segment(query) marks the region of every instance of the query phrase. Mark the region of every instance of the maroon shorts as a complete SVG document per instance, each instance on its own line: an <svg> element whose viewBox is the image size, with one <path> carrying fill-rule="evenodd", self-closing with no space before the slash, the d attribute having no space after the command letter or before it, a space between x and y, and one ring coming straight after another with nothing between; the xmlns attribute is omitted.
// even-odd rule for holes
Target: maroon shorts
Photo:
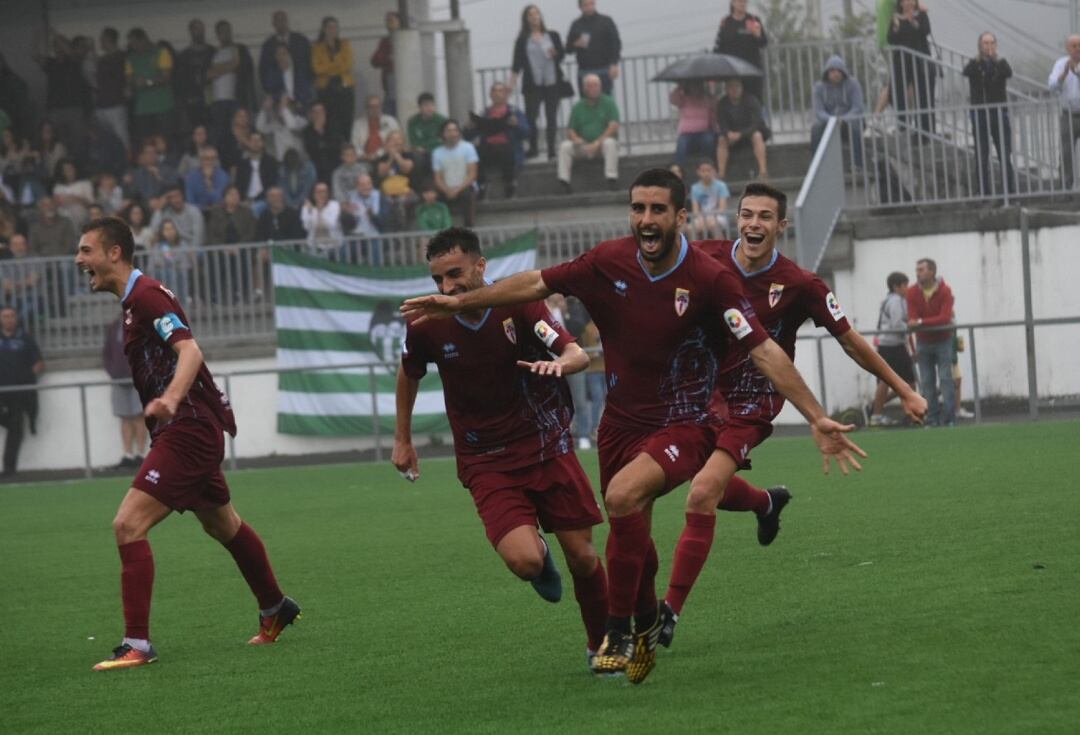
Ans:
<svg viewBox="0 0 1080 735"><path fill-rule="evenodd" d="M182 419L170 425L153 439L152 445L133 482L133 487L145 492L175 511L197 510L221 507L230 502L229 489L221 469L224 452L224 433L214 422L192 419Z"/></svg>
<svg viewBox="0 0 1080 735"><path fill-rule="evenodd" d="M679 424L648 431L620 428L602 422L598 432L598 450L600 463L601 493L604 494L611 480L621 469L643 452L653 458L665 472L665 484L661 494L665 494L692 478L704 465L714 449L716 425Z"/></svg>
<svg viewBox="0 0 1080 735"><path fill-rule="evenodd" d="M750 452L768 438L773 433L773 425L771 421L760 415L752 415L740 416L730 415L727 421L718 429L716 440L716 448L727 452L737 463L740 469L745 470L751 469Z"/></svg>
<svg viewBox="0 0 1080 735"><path fill-rule="evenodd" d="M603 519L588 479L574 453L571 452L540 464L509 472L483 472L473 475L467 484L489 540L493 546L497 545L507 533L520 526L540 526L548 532L590 528L601 523Z"/></svg>

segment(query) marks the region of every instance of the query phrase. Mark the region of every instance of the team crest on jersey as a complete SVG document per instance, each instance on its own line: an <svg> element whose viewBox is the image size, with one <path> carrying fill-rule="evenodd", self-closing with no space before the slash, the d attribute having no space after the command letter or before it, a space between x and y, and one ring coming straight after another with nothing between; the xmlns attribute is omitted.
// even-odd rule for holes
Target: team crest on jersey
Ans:
<svg viewBox="0 0 1080 735"><path fill-rule="evenodd" d="M833 293L830 291L826 296L826 305L835 322L846 317L840 306L838 301Z"/></svg>
<svg viewBox="0 0 1080 735"><path fill-rule="evenodd" d="M689 290L681 288L676 288L675 293L675 310L678 316L681 316L685 314L689 306L690 300L690 294Z"/></svg>
<svg viewBox="0 0 1080 735"><path fill-rule="evenodd" d="M126 309L124 312L124 324L128 326L132 325L133 319L133 314L131 309Z"/></svg>
<svg viewBox="0 0 1080 735"><path fill-rule="evenodd" d="M732 308L724 311L724 319L731 332L737 339L741 339L752 332L752 327L740 311L736 309Z"/></svg>
<svg viewBox="0 0 1080 735"><path fill-rule="evenodd" d="M770 308L775 308L781 299L783 291L785 287L784 284L771 283L769 288L768 297L768 303Z"/></svg>
<svg viewBox="0 0 1080 735"><path fill-rule="evenodd" d="M506 318L502 323L505 335L511 343L516 345L517 343L516 327L512 318Z"/></svg>

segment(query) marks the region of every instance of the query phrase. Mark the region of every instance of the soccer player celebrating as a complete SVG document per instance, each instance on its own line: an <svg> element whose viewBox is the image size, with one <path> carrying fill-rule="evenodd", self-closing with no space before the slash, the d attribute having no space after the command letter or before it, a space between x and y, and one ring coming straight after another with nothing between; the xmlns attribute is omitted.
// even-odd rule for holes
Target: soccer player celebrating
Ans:
<svg viewBox="0 0 1080 735"><path fill-rule="evenodd" d="M650 169L639 175L630 188L630 223L632 236L601 243L576 260L545 269L521 273L479 290L409 299L402 307L403 314L417 322L480 308L534 301L555 291L581 299L597 326L604 346L609 393L598 437L602 491L611 524L606 551L609 581L607 634L592 667L597 674L624 671L631 682L640 683L652 671L661 622L654 584L658 561L650 534L652 501L696 475L715 447L714 391L720 363L730 340L748 350L755 363L806 416L827 463L834 458L846 472L848 465L859 466L852 453L866 455L842 433L853 429L828 419L785 353L764 332L743 295L736 276L678 234L687 217L683 181L665 169ZM632 635L631 616L638 632Z"/></svg>
<svg viewBox="0 0 1080 735"><path fill-rule="evenodd" d="M543 599L557 603L562 595L561 579L545 540L537 533L537 524L557 537L570 569L587 636L587 652L590 663L603 640L607 610L607 580L592 543L592 527L603 521L589 482L574 453L570 427L574 409L564 375L585 370L590 359L540 301L515 306L465 310L453 320L410 325L405 340L396 391L397 417L392 463L412 481L419 477L418 456L411 439L411 419L420 381L430 363L437 363L454 440L459 479L471 494L491 544L513 574L530 582ZM448 228L434 235L425 253L439 292L454 297L485 287L485 262L476 233L464 228Z"/></svg>
<svg viewBox="0 0 1080 735"><path fill-rule="evenodd" d="M722 366L718 385L728 404L729 418L718 431L716 449L700 473L693 479L687 500L686 524L678 542L663 611L664 623L659 642L670 647L676 622L691 588L704 565L713 540L716 508L731 511L754 511L758 517L758 541L769 546L780 530L780 513L791 498L784 486L764 490L753 486L734 473L741 469L750 469L750 451L772 434L772 423L784 405L784 395L748 354L731 352ZM764 183L750 183L741 195L737 218L740 239L701 241L694 245L737 274L751 306L764 328L793 360L798 329L808 318L827 329L856 363L896 391L908 416L920 423L927 410L926 400L905 383L849 324L834 294L818 276L801 268L776 250L776 240L786 227L786 194Z"/></svg>
<svg viewBox="0 0 1080 735"><path fill-rule="evenodd" d="M158 656L149 639L149 615L155 565L147 536L150 530L174 511L193 511L205 531L229 551L258 601L260 611L259 632L249 641L250 645L274 643L284 628L300 616L298 603L282 594L259 535L241 519L230 501L229 489L220 468L224 452L223 432L236 433L234 417L227 398L218 389L187 324L187 318L176 297L163 285L132 266L134 244L130 226L118 217L95 219L83 227L76 258L77 267L88 276L91 291L112 293L121 298L126 353L132 368L133 381L142 401L153 445L112 522L122 564L121 585L126 635L111 657L95 665L95 671L130 668L157 662Z"/></svg>

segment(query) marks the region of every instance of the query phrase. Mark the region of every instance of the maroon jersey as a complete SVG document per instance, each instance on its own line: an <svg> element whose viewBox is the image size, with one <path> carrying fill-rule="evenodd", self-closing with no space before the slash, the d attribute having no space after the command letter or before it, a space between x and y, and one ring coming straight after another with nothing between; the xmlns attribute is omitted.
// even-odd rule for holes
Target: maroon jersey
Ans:
<svg viewBox="0 0 1080 735"><path fill-rule="evenodd" d="M522 305L488 309L480 323L474 325L460 317L438 320L408 326L402 353L402 366L407 376L419 380L427 373L427 363L436 363L442 381L446 410L453 434L459 477L465 485L478 472L505 472L522 469L568 453L573 448L570 427L574 409L566 379L535 375L515 363L519 360L534 361L551 359L550 351L559 354L574 338L554 319L542 301Z"/></svg>
<svg viewBox="0 0 1080 735"><path fill-rule="evenodd" d="M580 298L597 326L604 349L608 391L603 421L622 428L649 431L680 423L711 423L720 418L714 406L714 390L721 362L731 338L749 351L768 338L743 295L738 277L681 238L678 260L668 273L652 277L644 268L634 237L603 242L575 260L542 270L541 276L549 289Z"/></svg>
<svg viewBox="0 0 1080 735"><path fill-rule="evenodd" d="M761 323L772 337L794 361L797 330L806 320L812 319L817 326L824 327L835 337L840 337L851 328L836 298L827 285L816 274L803 269L776 250L769 265L754 272L747 273L734 258L738 242L727 240L706 240L694 245L720 262L741 278L743 289ZM778 415L784 404L784 399L769 380L758 370L748 355L741 351L732 351L721 368L720 390L725 393L731 416L758 414L770 421Z"/></svg>
<svg viewBox="0 0 1080 735"><path fill-rule="evenodd" d="M175 373L178 357L172 346L179 342L193 338L186 315L173 293L160 283L136 270L130 279L123 299L124 351L131 366L132 380L144 406L164 393ZM229 401L216 385L208 367L203 363L188 393L180 403L173 419L164 425L151 418L146 419L148 429L154 436L179 419L188 418L213 422L220 428L235 436L237 428Z"/></svg>

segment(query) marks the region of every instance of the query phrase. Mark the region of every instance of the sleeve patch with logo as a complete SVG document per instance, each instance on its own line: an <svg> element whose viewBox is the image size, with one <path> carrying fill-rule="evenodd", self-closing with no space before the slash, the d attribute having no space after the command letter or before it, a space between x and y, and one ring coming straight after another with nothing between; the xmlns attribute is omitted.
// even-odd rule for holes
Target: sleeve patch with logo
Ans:
<svg viewBox="0 0 1080 735"><path fill-rule="evenodd" d="M163 341L168 341L169 339L176 330L187 330L188 328L176 314L170 312L157 319L154 320L153 324L156 331Z"/></svg>
<svg viewBox="0 0 1080 735"><path fill-rule="evenodd" d="M738 339L741 339L752 333L753 330L750 324L744 316L738 309L730 308L724 312L724 320L732 334Z"/></svg>
<svg viewBox="0 0 1080 735"><path fill-rule="evenodd" d="M534 326L534 335L544 343L546 347L551 348L558 337L558 333L544 320L539 320Z"/></svg>
<svg viewBox="0 0 1080 735"><path fill-rule="evenodd" d="M838 321L846 317L841 307L834 294L831 291L826 294L826 305L835 322Z"/></svg>

